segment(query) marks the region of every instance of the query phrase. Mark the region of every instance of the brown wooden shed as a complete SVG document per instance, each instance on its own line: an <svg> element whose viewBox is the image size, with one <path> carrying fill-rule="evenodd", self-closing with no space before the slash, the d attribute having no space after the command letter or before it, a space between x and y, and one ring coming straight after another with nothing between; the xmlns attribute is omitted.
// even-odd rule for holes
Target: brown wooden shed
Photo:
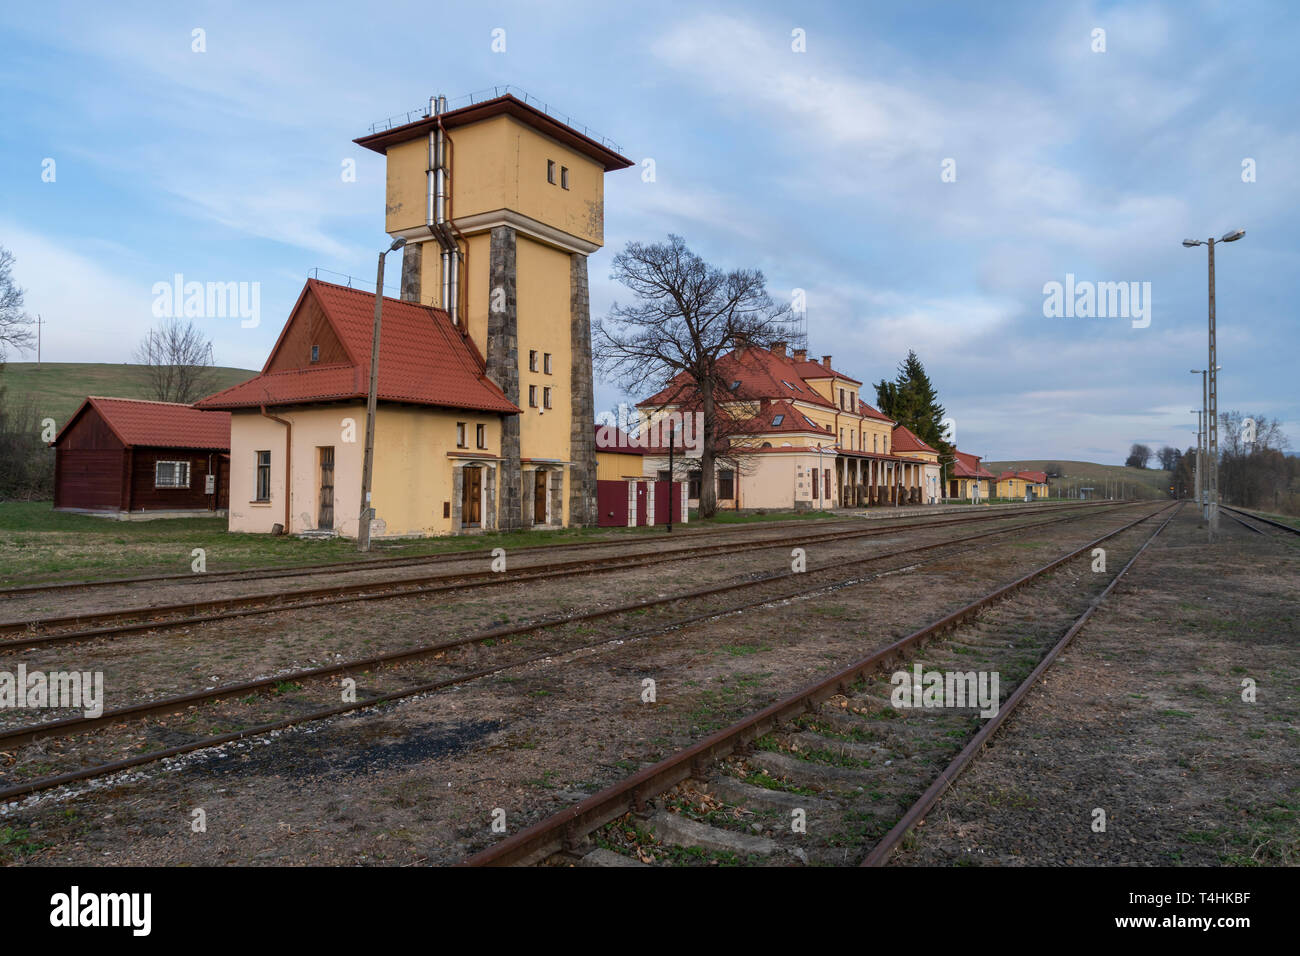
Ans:
<svg viewBox="0 0 1300 956"><path fill-rule="evenodd" d="M199 410L189 405L129 399L88 397L52 442L56 450L54 507L59 510L132 513L220 511L228 508L229 480L230 416L227 412Z"/></svg>

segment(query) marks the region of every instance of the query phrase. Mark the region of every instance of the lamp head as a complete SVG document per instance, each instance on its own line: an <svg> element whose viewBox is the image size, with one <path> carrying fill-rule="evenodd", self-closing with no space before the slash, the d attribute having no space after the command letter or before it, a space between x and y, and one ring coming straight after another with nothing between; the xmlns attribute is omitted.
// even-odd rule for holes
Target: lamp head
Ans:
<svg viewBox="0 0 1300 956"><path fill-rule="evenodd" d="M1184 247L1195 247L1203 244L1203 242L1199 240L1186 239L1181 242Z"/></svg>
<svg viewBox="0 0 1300 956"><path fill-rule="evenodd" d="M388 251L390 252L395 251L405 245L408 240L404 237L397 237L392 243Z"/></svg>
<svg viewBox="0 0 1300 956"><path fill-rule="evenodd" d="M1245 230L1239 228L1224 234L1219 241L1222 242L1230 242L1237 241L1245 235Z"/></svg>

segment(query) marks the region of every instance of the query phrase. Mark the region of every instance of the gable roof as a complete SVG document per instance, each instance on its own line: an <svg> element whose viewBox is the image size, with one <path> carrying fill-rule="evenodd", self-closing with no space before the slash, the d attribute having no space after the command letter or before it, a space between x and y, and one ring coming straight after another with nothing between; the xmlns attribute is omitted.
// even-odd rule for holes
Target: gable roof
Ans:
<svg viewBox="0 0 1300 956"><path fill-rule="evenodd" d="M938 450L928 445L904 425L898 424L893 430L891 444L891 449L896 452L906 451L917 452L926 452L938 454Z"/></svg>
<svg viewBox="0 0 1300 956"><path fill-rule="evenodd" d="M981 457L963 452L954 448L954 460L953 477L964 478L995 479L995 476L981 465Z"/></svg>
<svg viewBox="0 0 1300 956"><path fill-rule="evenodd" d="M833 373L819 363L798 360L770 350L750 345L719 356L716 366L718 377L730 395L729 400L757 402L765 398L770 400L801 401L824 408L844 411L816 390L805 377L805 372L821 378L829 378ZM660 406L678 404L691 407L698 402L693 380L683 371L675 376L666 388L639 403L637 407ZM891 419L864 402L857 401L857 413L865 417L892 423ZM857 381L841 375L847 381Z"/></svg>
<svg viewBox="0 0 1300 956"><path fill-rule="evenodd" d="M1007 470L996 477L999 482L1012 479L1019 479L1030 483L1045 484L1047 480L1046 472L1022 471L1015 471Z"/></svg>
<svg viewBox="0 0 1300 956"><path fill-rule="evenodd" d="M52 444L56 446L87 408L93 408L117 438L127 447L151 447L207 449L228 451L230 447L230 413L221 411L202 411L191 405L143 400L92 396L87 398L58 433Z"/></svg>
<svg viewBox="0 0 1300 956"><path fill-rule="evenodd" d="M309 278L260 376L200 400L195 406L206 409L229 409L367 398L368 393L375 295L371 293ZM459 333L443 310L385 296L383 301L378 386L379 400L513 414L520 411L486 375L484 362L471 342ZM313 297L348 355L347 362L268 371L308 296Z"/></svg>

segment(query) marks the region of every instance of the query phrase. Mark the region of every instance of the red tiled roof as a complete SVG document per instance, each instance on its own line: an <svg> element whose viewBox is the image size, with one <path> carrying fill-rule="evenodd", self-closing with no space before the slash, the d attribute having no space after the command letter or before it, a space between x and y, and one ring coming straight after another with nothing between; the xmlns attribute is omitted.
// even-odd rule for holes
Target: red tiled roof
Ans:
<svg viewBox="0 0 1300 956"><path fill-rule="evenodd" d="M981 465L981 457L954 449L955 458L953 472L953 477L968 478L992 479L996 477Z"/></svg>
<svg viewBox="0 0 1300 956"><path fill-rule="evenodd" d="M891 447L896 452L928 452L938 454L938 450L931 447L917 436L908 428L900 424L893 429Z"/></svg>
<svg viewBox="0 0 1300 956"><path fill-rule="evenodd" d="M1019 472L1007 470L997 476L997 481L1001 481L1013 479L1020 479L1028 482L1042 484L1047 482L1047 475L1043 472L1019 471Z"/></svg>
<svg viewBox="0 0 1300 956"><path fill-rule="evenodd" d="M832 373L819 363L796 360L759 347L750 346L740 350L734 350L720 357L716 366L718 377L731 398L738 401L757 401L764 398L772 400L802 401L825 408L838 409L837 405L820 394L806 379L804 373L814 374L818 370L822 373L819 377L827 377ZM692 381L686 373L679 373L663 390L639 403L637 407L657 407L674 404L689 406L698 402ZM857 412L865 417L893 422L867 403L858 401ZM848 381L857 381L840 375Z"/></svg>
<svg viewBox="0 0 1300 956"><path fill-rule="evenodd" d="M864 383L829 367L820 362L795 359L792 363L804 379L821 379L835 377L859 385Z"/></svg>
<svg viewBox="0 0 1300 956"><path fill-rule="evenodd" d="M230 413L220 411L202 411L191 405L142 400L92 396L86 399L55 438L53 444L57 445L68 429L87 407L93 407L112 431L126 446L136 447L194 448L229 451L230 445Z"/></svg>
<svg viewBox="0 0 1300 956"><path fill-rule="evenodd" d="M374 294L310 278L260 376L200 400L197 407L227 409L366 398L369 386ZM378 396L381 400L513 414L520 411L486 375L484 363L471 343L460 334L444 311L416 303L384 297L379 364ZM314 296L349 357L350 362L266 372L307 295Z"/></svg>
<svg viewBox="0 0 1300 956"><path fill-rule="evenodd" d="M832 435L831 429L817 424L789 401L772 401L751 417L737 422L728 430L732 433L754 433L759 434L772 433L796 432Z"/></svg>

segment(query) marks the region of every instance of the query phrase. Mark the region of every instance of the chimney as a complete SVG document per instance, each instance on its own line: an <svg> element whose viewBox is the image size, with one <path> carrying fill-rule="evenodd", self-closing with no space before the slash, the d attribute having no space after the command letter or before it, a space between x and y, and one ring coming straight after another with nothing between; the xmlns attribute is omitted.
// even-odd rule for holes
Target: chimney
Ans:
<svg viewBox="0 0 1300 956"><path fill-rule="evenodd" d="M822 359L822 363L825 368L829 370L831 367L832 355L823 355Z"/></svg>
<svg viewBox="0 0 1300 956"><path fill-rule="evenodd" d="M787 343L784 341L777 341L772 344L771 351L778 356L785 357L786 353Z"/></svg>
<svg viewBox="0 0 1300 956"><path fill-rule="evenodd" d="M738 357L743 355L744 351L749 346L749 337L747 333L738 332L733 335L734 352Z"/></svg>
<svg viewBox="0 0 1300 956"><path fill-rule="evenodd" d="M797 349L793 351L793 356L795 360L802 362L807 360L807 349Z"/></svg>
<svg viewBox="0 0 1300 956"><path fill-rule="evenodd" d="M765 412L769 407L770 403L770 399L763 396L760 400L760 412Z"/></svg>

